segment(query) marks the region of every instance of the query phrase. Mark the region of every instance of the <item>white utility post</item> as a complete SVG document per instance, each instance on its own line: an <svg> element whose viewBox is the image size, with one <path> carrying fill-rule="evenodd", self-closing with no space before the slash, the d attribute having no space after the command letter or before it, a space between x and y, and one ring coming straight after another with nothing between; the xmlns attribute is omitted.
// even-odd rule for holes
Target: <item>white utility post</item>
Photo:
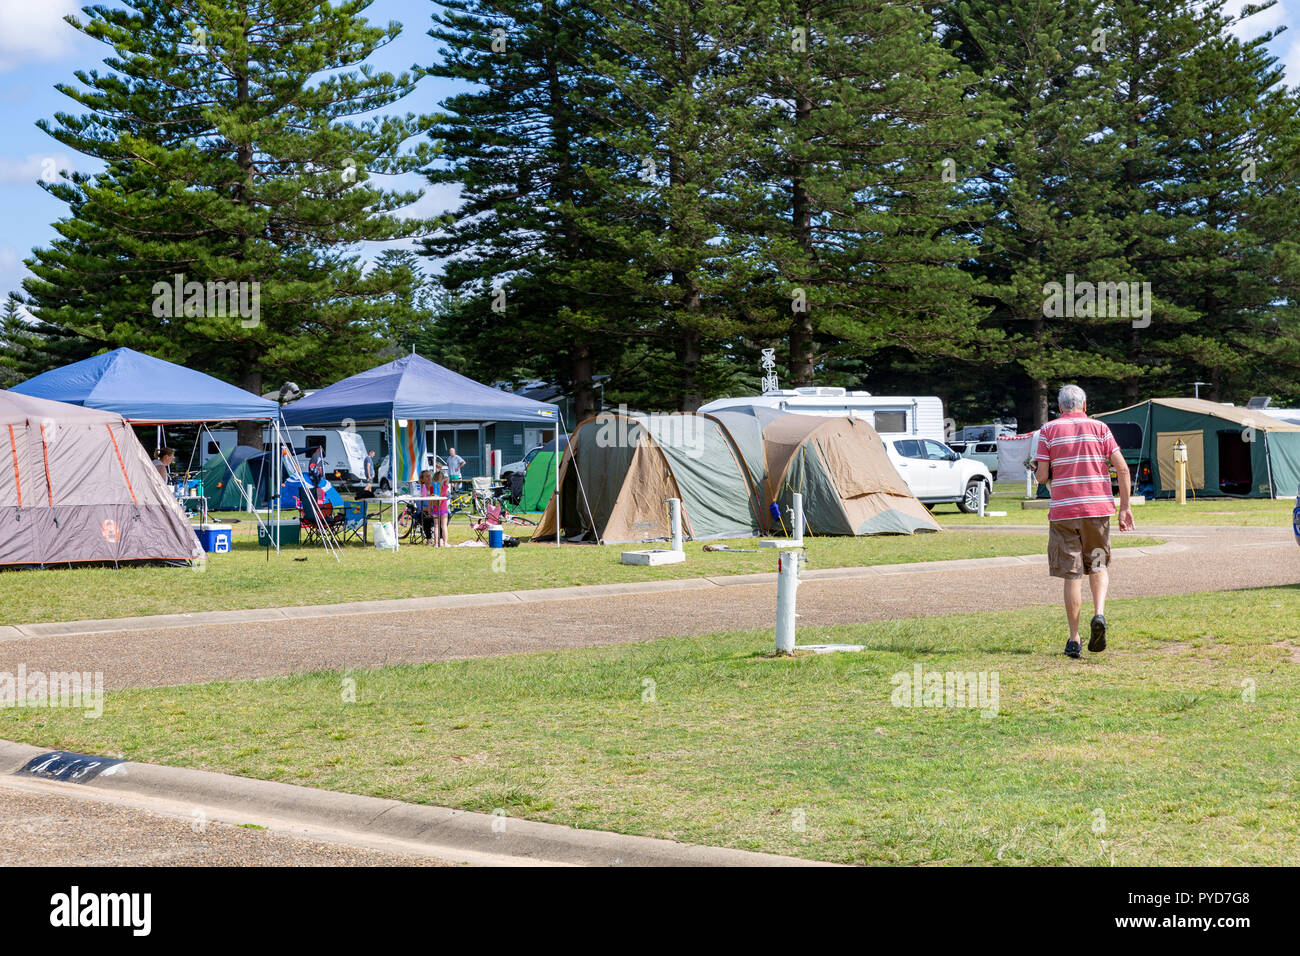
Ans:
<svg viewBox="0 0 1300 956"><path fill-rule="evenodd" d="M670 528L671 549L649 549L621 552L621 563L628 565L656 566L666 564L684 563L686 557L682 546L683 534L680 498L669 498L664 501L668 505Z"/></svg>
<svg viewBox="0 0 1300 956"><path fill-rule="evenodd" d="M681 512L681 501L677 498L668 498L667 502L669 509L669 518L671 534L671 552L683 552Z"/></svg>
<svg viewBox="0 0 1300 956"><path fill-rule="evenodd" d="M776 639L776 652L782 655L793 655L796 641L796 592L799 584L798 575L799 560L801 555L799 550L783 550L779 552L778 575Z"/></svg>

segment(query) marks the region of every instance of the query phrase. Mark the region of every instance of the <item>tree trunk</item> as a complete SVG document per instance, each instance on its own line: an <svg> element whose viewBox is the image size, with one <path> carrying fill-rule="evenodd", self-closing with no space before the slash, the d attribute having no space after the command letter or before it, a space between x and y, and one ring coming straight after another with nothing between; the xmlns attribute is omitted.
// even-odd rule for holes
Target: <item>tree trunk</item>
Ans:
<svg viewBox="0 0 1300 956"><path fill-rule="evenodd" d="M258 421L237 423L237 443L261 450L263 445L263 431L265 423ZM263 376L260 370L250 369L241 377L240 387L252 393L260 396L263 391Z"/></svg>
<svg viewBox="0 0 1300 956"><path fill-rule="evenodd" d="M814 385L814 343L813 326L805 292L800 302L801 310L794 313L789 334L789 372L794 386ZM792 166L792 226L795 242L804 253L805 261L812 264L812 225L811 202L806 182L807 164L797 160ZM796 134L801 127L807 129L812 111L812 101L802 90L796 95L795 112ZM800 280L807 283L807 275Z"/></svg>
<svg viewBox="0 0 1300 956"><path fill-rule="evenodd" d="M568 423L570 427L596 414L593 383L593 362L590 348L585 345L577 345L572 352L570 359L570 378L572 382L572 393L574 404L574 422Z"/></svg>
<svg viewBox="0 0 1300 956"><path fill-rule="evenodd" d="M1032 406L1031 411L1035 429L1040 428L1049 421L1049 388L1046 380L1036 379L1032 381Z"/></svg>
<svg viewBox="0 0 1300 956"><path fill-rule="evenodd" d="M236 203L248 205L248 195L252 188L254 176L254 151L251 143L240 143L236 150L236 163L243 173L243 180L235 185ZM247 364L240 380L240 386L253 394L260 396L263 391L263 374L260 364L261 355L255 345L250 342L245 355ZM237 443L259 449L263 448L263 436L264 422L240 422L237 426ZM249 64L245 61L243 70L237 77L237 98L241 103L250 99Z"/></svg>
<svg viewBox="0 0 1300 956"><path fill-rule="evenodd" d="M684 412L695 412L703 402L698 373L702 352L700 333L696 329L687 328L682 332L677 355L682 369L681 386L679 401L679 409ZM699 293L695 292L692 296L698 309Z"/></svg>

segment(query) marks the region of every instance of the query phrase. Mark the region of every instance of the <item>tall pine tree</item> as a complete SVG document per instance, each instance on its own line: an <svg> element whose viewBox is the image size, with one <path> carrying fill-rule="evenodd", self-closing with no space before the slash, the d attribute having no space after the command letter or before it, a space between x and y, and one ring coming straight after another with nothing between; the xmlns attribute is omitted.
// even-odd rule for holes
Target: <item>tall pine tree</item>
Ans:
<svg viewBox="0 0 1300 956"><path fill-rule="evenodd" d="M429 226L398 214L421 193L378 186L374 176L414 170L429 161L429 145L406 146L429 122L411 114L376 115L412 92L415 77L378 72L363 62L400 33L400 25L372 26L362 16L371 0L125 0L124 7L90 6L73 26L111 48L104 71L82 71L58 88L86 111L80 115L62 113L39 125L62 144L105 161L105 171L50 184L49 190L69 203L72 215L56 224L60 237L28 261L34 277L25 283L35 316L103 347L131 346L235 381L258 393L283 375L322 383L360 369L379 345L389 296L402 280L383 269L367 273L355 250L357 242L405 238ZM207 284L217 293L246 292L236 315ZM165 294L165 286L180 282L183 300ZM206 290L195 300L183 283L197 283ZM241 430L241 441L256 441L256 427Z"/></svg>

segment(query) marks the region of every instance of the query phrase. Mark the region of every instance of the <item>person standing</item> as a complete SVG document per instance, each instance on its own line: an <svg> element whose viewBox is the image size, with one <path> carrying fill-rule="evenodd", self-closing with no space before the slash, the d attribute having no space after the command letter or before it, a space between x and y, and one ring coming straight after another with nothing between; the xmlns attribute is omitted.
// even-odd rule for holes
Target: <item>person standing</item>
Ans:
<svg viewBox="0 0 1300 956"><path fill-rule="evenodd" d="M435 546L448 547L449 500L450 488L443 471L439 470L434 474L432 494L441 498L433 503Z"/></svg>
<svg viewBox="0 0 1300 956"><path fill-rule="evenodd" d="M446 463L448 478L453 481L460 480L462 476L462 470L467 461L456 454L456 448L452 447L448 449L448 457Z"/></svg>
<svg viewBox="0 0 1300 956"><path fill-rule="evenodd" d="M1064 580L1064 603L1070 633L1064 653L1071 658L1080 658L1079 622L1082 602L1082 577L1087 574L1094 605L1088 650L1095 653L1105 650L1107 627L1105 612L1110 556L1110 517L1116 512L1108 466L1114 466L1119 482L1119 528L1122 533L1135 527L1130 505L1131 482L1128 466L1108 426L1087 416L1085 391L1075 385L1065 385L1058 393L1059 417L1040 428L1035 456L1037 481L1050 485L1048 559L1050 575Z"/></svg>
<svg viewBox="0 0 1300 956"><path fill-rule="evenodd" d="M370 449L363 463L363 478L365 485L365 491L372 492L377 472L375 461L376 450Z"/></svg>

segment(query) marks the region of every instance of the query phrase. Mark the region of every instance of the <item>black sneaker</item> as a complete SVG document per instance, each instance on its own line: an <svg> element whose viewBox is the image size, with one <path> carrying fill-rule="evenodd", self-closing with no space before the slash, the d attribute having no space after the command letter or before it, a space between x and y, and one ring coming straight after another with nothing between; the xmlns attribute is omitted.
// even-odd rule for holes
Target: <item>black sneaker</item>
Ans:
<svg viewBox="0 0 1300 956"><path fill-rule="evenodd" d="M1080 642L1073 640L1067 642L1064 653L1068 657L1076 659L1080 658L1081 649Z"/></svg>
<svg viewBox="0 0 1300 956"><path fill-rule="evenodd" d="M1087 650L1094 653L1104 651L1106 647L1106 623L1104 615L1098 614L1092 618L1090 628L1090 639Z"/></svg>

